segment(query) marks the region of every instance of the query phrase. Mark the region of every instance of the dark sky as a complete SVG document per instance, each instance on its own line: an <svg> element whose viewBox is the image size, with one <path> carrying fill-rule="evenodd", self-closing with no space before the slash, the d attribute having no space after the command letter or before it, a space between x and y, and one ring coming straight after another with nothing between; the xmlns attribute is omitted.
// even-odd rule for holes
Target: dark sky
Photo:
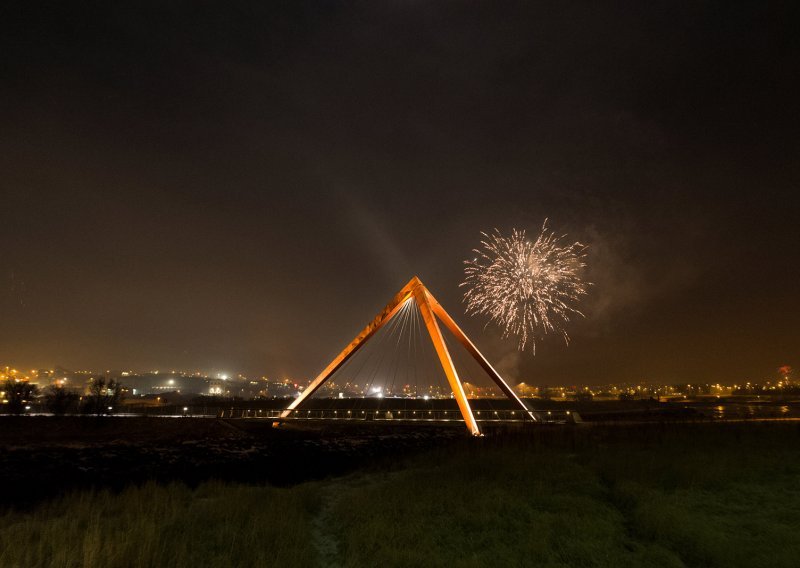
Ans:
<svg viewBox="0 0 800 568"><path fill-rule="evenodd" d="M0 362L31 367L61 365L71 368L188 368L302 377L315 374L416 273L510 379L550 385L615 381L733 381L771 377L782 363L800 366L799 290L800 116L798 109L799 14L794 2L632 2L628 3L516 2L131 2L43 2L5 1L0 9L0 314ZM554 228L590 245L588 279L595 283L584 306L587 318L572 325L569 348L554 336L539 344L536 356L516 353L514 344L464 314L458 283L481 230L519 228L536 231L546 217Z"/></svg>

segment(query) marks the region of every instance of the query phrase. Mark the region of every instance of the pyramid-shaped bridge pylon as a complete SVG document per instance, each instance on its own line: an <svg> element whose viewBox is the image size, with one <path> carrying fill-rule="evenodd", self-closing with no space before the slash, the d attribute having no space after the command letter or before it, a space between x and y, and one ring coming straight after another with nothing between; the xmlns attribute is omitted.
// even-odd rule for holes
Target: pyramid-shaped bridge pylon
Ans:
<svg viewBox="0 0 800 568"><path fill-rule="evenodd" d="M504 393L535 421L536 417L502 378L422 283L416 275L400 290L384 308L330 363L299 396L287 408L282 414L282 418L288 417L303 401L314 393L382 327L396 315L406 302L414 301L419 309L436 353L469 431L476 436L481 435L481 430L475 419L460 379L444 340L438 321L442 322Z"/></svg>

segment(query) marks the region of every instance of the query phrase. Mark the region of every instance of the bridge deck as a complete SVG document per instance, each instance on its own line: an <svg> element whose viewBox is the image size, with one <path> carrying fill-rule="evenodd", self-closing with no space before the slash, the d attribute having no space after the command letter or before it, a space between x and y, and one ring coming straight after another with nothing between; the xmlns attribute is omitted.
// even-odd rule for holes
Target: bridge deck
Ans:
<svg viewBox="0 0 800 568"><path fill-rule="evenodd" d="M289 421L367 421L405 423L410 422L424 422L463 423L464 419L458 410L419 410L397 409L340 409L292 409L287 416L281 416L286 410L253 410L241 409L237 411L231 410L229 418L261 418L270 419L278 422ZM476 421L483 423L536 423L529 414L520 410L499 410L479 410L474 413ZM572 420L571 411L534 411L542 423L564 423Z"/></svg>

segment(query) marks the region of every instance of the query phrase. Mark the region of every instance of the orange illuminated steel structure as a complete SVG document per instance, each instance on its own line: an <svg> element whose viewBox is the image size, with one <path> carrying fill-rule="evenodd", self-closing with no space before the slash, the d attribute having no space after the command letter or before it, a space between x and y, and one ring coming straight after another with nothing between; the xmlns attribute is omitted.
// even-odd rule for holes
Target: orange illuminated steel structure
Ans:
<svg viewBox="0 0 800 568"><path fill-rule="evenodd" d="M287 408L280 416L286 419L303 401L314 393L383 326L394 317L407 302L414 301L419 309L437 355L469 431L476 436L481 436L481 430L475 419L437 321L437 317L465 348L506 396L518 404L533 421L538 420L535 416L502 378L416 276L398 292L386 306L356 337L345 349L341 351L304 391Z"/></svg>

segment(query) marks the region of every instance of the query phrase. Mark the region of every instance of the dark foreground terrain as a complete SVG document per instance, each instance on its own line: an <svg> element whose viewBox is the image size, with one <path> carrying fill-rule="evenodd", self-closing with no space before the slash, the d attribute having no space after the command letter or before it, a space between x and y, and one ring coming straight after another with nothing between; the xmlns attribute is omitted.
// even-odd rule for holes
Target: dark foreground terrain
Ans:
<svg viewBox="0 0 800 568"><path fill-rule="evenodd" d="M296 429L273 430L263 421L240 422L235 426L211 419L101 419L93 424L78 419L22 418L6 422L1 434L5 512L0 515L0 566L690 566L795 567L800 554L800 428L798 422L674 423L578 425L492 432L482 439L465 438L460 429L345 427L323 431ZM29 420L42 420L33 429Z"/></svg>
<svg viewBox="0 0 800 568"><path fill-rule="evenodd" d="M378 462L384 458L432 448L463 436L464 425L447 428L420 428L347 425L302 425L273 428L270 419L228 420L211 418L75 417L0 417L0 487L20 487L18 491L0 492L0 505L30 506L43 498L59 495L70 489L96 487L120 489L132 483L180 481L192 485L208 480L236 481L285 485L337 475Z"/></svg>

